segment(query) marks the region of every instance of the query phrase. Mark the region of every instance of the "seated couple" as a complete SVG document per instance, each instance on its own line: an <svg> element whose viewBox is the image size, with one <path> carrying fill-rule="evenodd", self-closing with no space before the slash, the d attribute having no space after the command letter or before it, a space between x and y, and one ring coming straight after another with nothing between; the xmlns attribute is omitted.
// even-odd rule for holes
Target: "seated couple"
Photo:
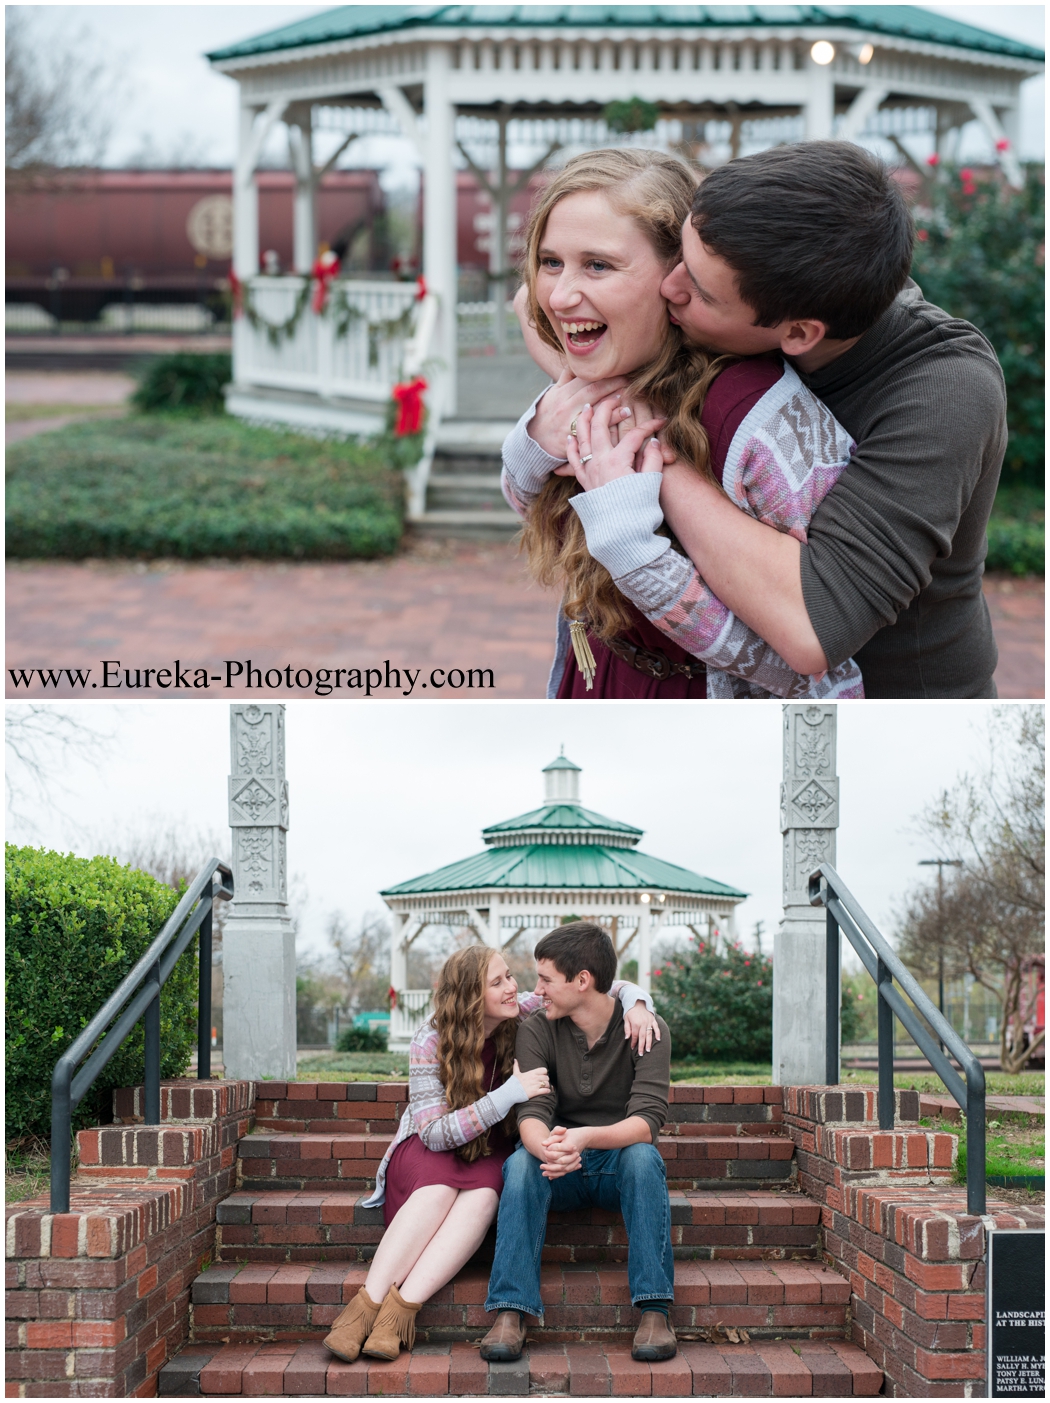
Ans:
<svg viewBox="0 0 1050 1403"><path fill-rule="evenodd" d="M480 1246L499 1207L495 1256L485 1309L498 1314L481 1345L483 1359L514 1361L525 1346L525 1315L543 1318L540 1266L548 1210L569 1211L595 1206L623 1213L629 1239L628 1277L632 1301L641 1314L632 1353L644 1361L671 1358L677 1347L667 1315L673 1300L674 1276L666 1175L656 1141L668 1109L670 1041L666 1025L654 1015L649 995L633 984L613 981L617 961L610 937L597 925L574 921L543 937L536 947L537 993L521 996L502 956L485 946L472 946L449 957L439 974L434 1013L411 1044L409 1106L377 1175L376 1190L364 1206L383 1205L386 1228L362 1287L336 1320L324 1344L341 1359L352 1362L361 1354L396 1360L402 1344L411 1350L420 1306L457 1273Z"/></svg>
<svg viewBox="0 0 1050 1403"><path fill-rule="evenodd" d="M504 494L524 520L523 540L535 576L564 590L549 697L994 697L995 644L981 586L987 528L1006 445L1005 388L994 350L975 328L928 303L910 277L914 225L899 186L875 157L847 142L790 144L731 162L698 181L689 166L657 151L611 149L581 154L550 178L529 220L518 309L528 348L555 383L526 412L504 444Z"/></svg>

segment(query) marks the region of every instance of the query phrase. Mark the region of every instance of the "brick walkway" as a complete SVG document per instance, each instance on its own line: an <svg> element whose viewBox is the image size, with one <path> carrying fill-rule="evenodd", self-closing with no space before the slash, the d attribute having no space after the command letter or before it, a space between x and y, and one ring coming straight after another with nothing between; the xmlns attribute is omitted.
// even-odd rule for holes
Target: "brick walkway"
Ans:
<svg viewBox="0 0 1050 1403"><path fill-rule="evenodd" d="M420 541L391 561L307 564L111 566L102 564L14 564L7 569L8 667L92 668L101 692L101 662L113 658L130 667L201 666L225 679L225 663L236 660L260 668L363 668L422 669L415 695L446 697L453 693L427 681L434 669L493 669L492 690L457 689L454 695L493 698L542 698L553 649L556 598L528 582L514 546ZM10 696L84 695L66 684L58 688L19 689ZM214 685L208 690L181 694L214 699L220 693ZM382 688L378 695L399 697L401 690ZM249 695L235 686L221 695ZM332 695L361 696L360 691L342 691Z"/></svg>
<svg viewBox="0 0 1050 1403"><path fill-rule="evenodd" d="M422 669L413 695L449 697L449 687L422 686L433 670L492 668L494 687L482 691L463 686L454 694L523 699L543 697L552 652L556 599L530 582L513 545L418 541L392 560L380 562L225 565L14 563L7 570L7 667L91 668L101 690L101 661L118 659L123 667L200 666L225 681L225 662L238 661L263 669L373 668ZM997 684L1002 697L1043 697L1043 581L995 577L986 586L1000 650ZM69 686L13 690L9 674L7 696L64 696L85 694ZM242 687L211 688L179 696L248 695ZM381 686L377 695L395 697L402 691ZM332 695L357 696L361 692L344 690Z"/></svg>

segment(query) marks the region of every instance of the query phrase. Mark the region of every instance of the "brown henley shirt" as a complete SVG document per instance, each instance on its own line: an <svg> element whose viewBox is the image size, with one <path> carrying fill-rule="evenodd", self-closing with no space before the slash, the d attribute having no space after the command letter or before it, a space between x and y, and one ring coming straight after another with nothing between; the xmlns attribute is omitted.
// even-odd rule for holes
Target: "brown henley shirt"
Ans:
<svg viewBox="0 0 1050 1403"><path fill-rule="evenodd" d="M668 1114L671 1037L665 1021L657 1018L662 1041L654 1043L650 1052L640 1057L624 1036L622 1005L616 1000L609 1026L589 1050L586 1036L568 1016L550 1022L539 1009L520 1025L516 1040L516 1056L523 1072L546 1066L552 1086L550 1094L533 1098L518 1108L518 1120L537 1118L549 1129L558 1124L568 1128L611 1125L634 1115L643 1118L649 1125L654 1145Z"/></svg>

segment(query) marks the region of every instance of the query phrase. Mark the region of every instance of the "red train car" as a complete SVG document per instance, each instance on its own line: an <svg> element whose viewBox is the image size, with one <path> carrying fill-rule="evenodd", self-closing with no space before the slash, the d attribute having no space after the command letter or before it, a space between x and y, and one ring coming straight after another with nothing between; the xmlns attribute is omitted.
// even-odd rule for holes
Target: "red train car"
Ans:
<svg viewBox="0 0 1050 1403"><path fill-rule="evenodd" d="M58 177L44 186L8 197L6 216L6 281L8 302L36 302L54 312L57 297L62 319L89 320L107 303L133 299L150 302L194 302L221 287L229 271L232 248L232 176L230 171L101 171ZM357 248L362 271L386 269L390 264L382 218L385 201L376 170L334 171L324 178L318 194L318 237L330 244L363 236ZM292 214L294 183L290 171L263 171L258 174L261 250L274 250L283 269L292 264Z"/></svg>

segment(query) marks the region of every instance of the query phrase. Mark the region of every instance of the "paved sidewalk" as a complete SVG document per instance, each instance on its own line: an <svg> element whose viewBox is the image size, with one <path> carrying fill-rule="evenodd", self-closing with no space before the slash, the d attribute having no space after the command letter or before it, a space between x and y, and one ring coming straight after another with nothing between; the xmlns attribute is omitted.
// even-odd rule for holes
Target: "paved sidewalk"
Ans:
<svg viewBox="0 0 1050 1403"><path fill-rule="evenodd" d="M225 680L225 662L250 660L255 668L373 668L424 669L412 695L527 699L543 697L553 646L556 596L530 582L514 545L420 540L389 561L303 564L200 564L12 563L7 570L7 668L91 668L97 689L35 684L15 690L8 672L7 696L129 696L127 690L105 692L101 685L102 660L119 660L122 667L200 666ZM1043 696L1043 581L990 580L988 588L1001 656L997 680L1002 697ZM421 686L433 669L493 669L493 688ZM244 688L211 686L193 692L131 692L136 697L248 695ZM377 695L399 697L398 687L382 687ZM341 690L332 695L358 697L362 692Z"/></svg>
<svg viewBox="0 0 1050 1403"><path fill-rule="evenodd" d="M557 598L530 583L514 545L420 541L390 561L304 564L185 565L11 564L7 573L7 668L90 668L98 689L35 686L13 690L8 672L8 696L129 696L126 690L103 691L102 660L119 660L124 667L200 666L225 678L225 661L250 661L255 668L371 668L424 669L413 695L466 698L543 698L553 647ZM421 686L433 669L493 669L493 688ZM213 684L206 691L130 693L134 697L250 695L242 686L226 690ZM383 687L377 695L399 697L401 690ZM358 698L362 691L342 690L331 695Z"/></svg>

